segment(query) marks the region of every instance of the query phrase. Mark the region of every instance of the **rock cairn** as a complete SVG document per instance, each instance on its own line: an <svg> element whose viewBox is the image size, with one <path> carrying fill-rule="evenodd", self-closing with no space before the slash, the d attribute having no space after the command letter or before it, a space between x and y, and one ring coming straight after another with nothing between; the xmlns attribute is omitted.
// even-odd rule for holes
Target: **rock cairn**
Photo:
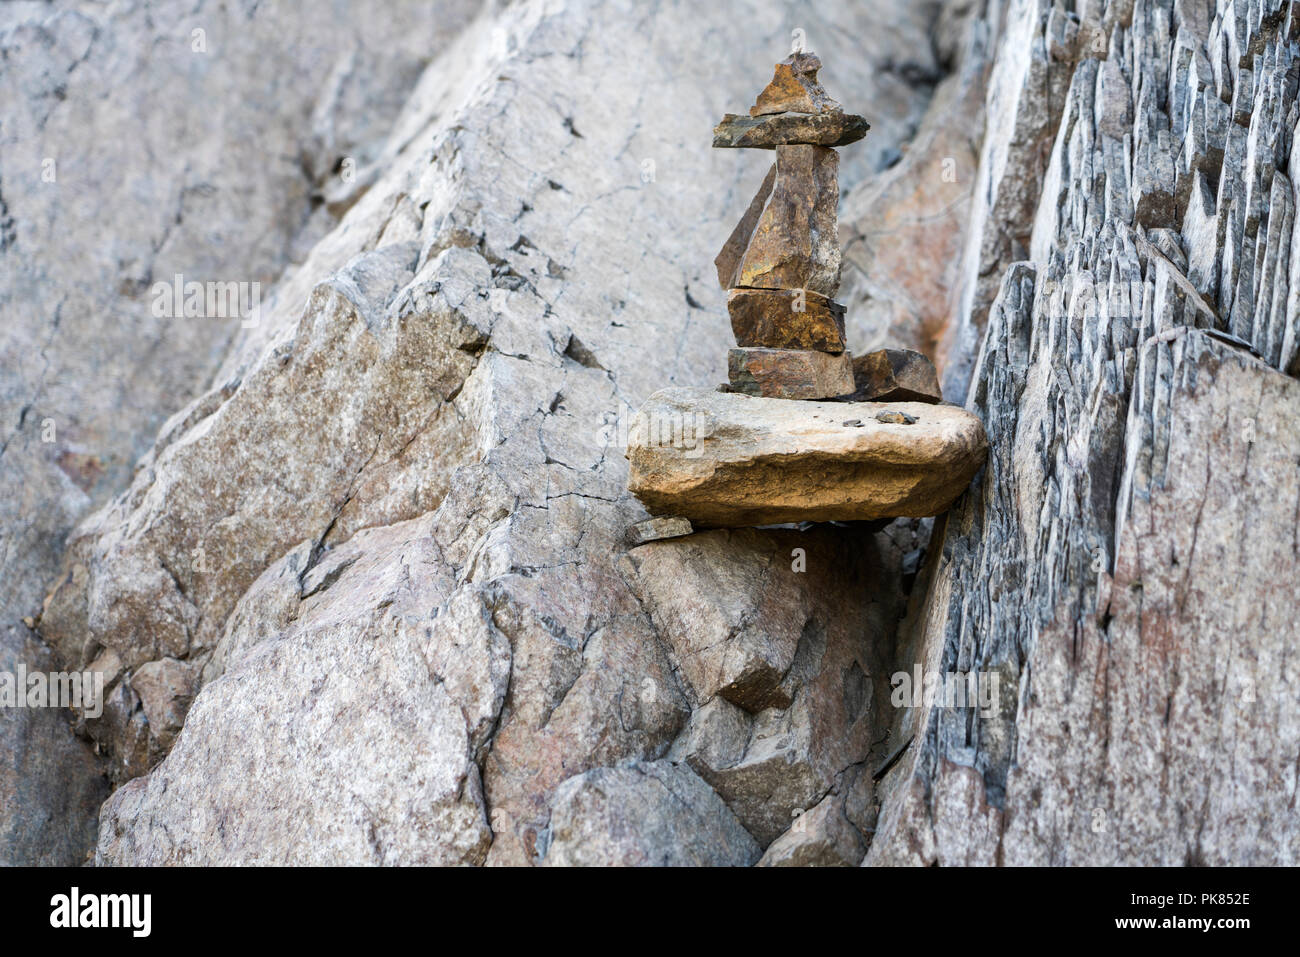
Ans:
<svg viewBox="0 0 1300 957"><path fill-rule="evenodd" d="M738 347L729 352L729 391L774 398L823 400L855 392L852 359L846 348L844 307L834 299L840 284L841 254L837 236L838 178L838 147L860 140L870 128L864 117L848 114L824 90L817 77L822 64L815 54L798 52L776 65L774 77L745 116L728 113L714 131L713 147L774 149L775 161L746 212L715 260L719 282L728 292L728 312Z"/></svg>
<svg viewBox="0 0 1300 957"><path fill-rule="evenodd" d="M980 420L963 409L943 404L934 367L926 357L912 351L884 349L855 358L847 351L844 307L833 299L839 290L841 257L837 233L838 147L860 140L870 127L862 117L845 113L817 81L821 63L813 53L798 52L781 62L747 117L728 113L714 131L713 147L775 149L775 161L751 204L715 259L719 282L728 293L728 313L737 344L728 357L729 382L715 391L689 388L662 389L644 402L628 434L629 488L654 517L628 530L629 545L690 534L694 525L739 526L810 521L846 521L939 514L964 490L987 456L987 440Z"/></svg>

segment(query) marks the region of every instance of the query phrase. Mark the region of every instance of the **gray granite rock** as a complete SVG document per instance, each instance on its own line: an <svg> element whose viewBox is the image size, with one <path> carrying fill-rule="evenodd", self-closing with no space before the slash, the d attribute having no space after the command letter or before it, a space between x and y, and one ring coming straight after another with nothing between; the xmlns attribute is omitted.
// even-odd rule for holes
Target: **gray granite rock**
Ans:
<svg viewBox="0 0 1300 957"><path fill-rule="evenodd" d="M767 846L873 753L879 720L888 721L887 639L901 610L897 557L888 544L865 529L822 526L812 530L755 530L715 531L632 550L624 564L626 576L669 646L672 660L697 705L669 755L687 763L715 789L761 845ZM866 579L878 583L872 592L855 586Z"/></svg>
<svg viewBox="0 0 1300 957"><path fill-rule="evenodd" d="M667 48L608 4L493 9L458 32L452 6L427 10L449 26L441 47L398 18L375 17L433 59L412 87L375 77L405 103L382 142L370 144L351 183L315 183L324 201L311 216L265 211L294 236L283 260L240 246L268 266L261 319L191 358L206 365L184 380L210 382L191 403L178 393L151 449L152 429L129 426L141 467L107 481L114 499L79 526L59 570L40 577L52 594L38 629L72 663L112 654L118 664L104 720L86 722L120 787L103 811L102 862L390 861L536 863L556 788L576 774L628 760L657 761L684 727L691 709L648 618L615 569L627 527L646 516L625 493L619 410L657 388L664 358L678 355L678 376L700 383L718 381L729 331L701 324L698 303L722 315L726 304L699 271L735 214L715 182L750 192L763 172L680 138L683 117L708 128L719 106L687 67L710 57L708 24L726 25L722 9L677 26ZM824 37L843 83L872 93L878 137L840 171L846 185L870 172L923 108L929 89L902 83L882 68L901 37L924 49L925 16L904 11L887 37L865 29L879 11L851 9L810 16L802 28ZM446 667L500 645L477 636L484 615L510 648L508 692L498 706L488 678L421 679L429 628ZM258 693L277 683L346 716L328 739L308 710ZM752 77L741 63L719 63L710 83L752 92ZM648 83L676 105L661 116L637 107ZM447 605L460 587L481 595L482 614ZM198 689L170 681L173 661L196 667ZM231 738L249 744L246 760L217 764ZM653 235L658 266L630 275ZM365 758L336 741L375 736ZM405 701L385 690L407 681L418 691ZM701 348L678 349L689 329ZM188 246L182 272L201 261Z"/></svg>
<svg viewBox="0 0 1300 957"><path fill-rule="evenodd" d="M94 847L99 810L110 789L102 762L73 733L71 714L62 708L6 708L0 709L0 748L5 758L0 764L0 866L67 866L84 864ZM0 625L0 672L16 676L20 665L32 672L62 670L54 655L20 625L12 629Z"/></svg>
<svg viewBox="0 0 1300 957"><path fill-rule="evenodd" d="M555 793L546 850L541 862L544 866L750 866L758 860L760 849L719 797L691 769L665 760L596 769L569 779Z"/></svg>
<svg viewBox="0 0 1300 957"><path fill-rule="evenodd" d="M174 282L239 283L269 301L272 286L336 220L315 198L373 164L429 56L445 48L472 15L473 3L453 0L417 7L400 3L339 2L326 17L292 4L218 5L163 0L146 4L0 4L0 152L5 156L0 193L0 310L0 554L0 630L6 650L33 668L45 658L21 619L37 617L58 570L64 540L81 518L123 489L169 416L205 389L249 314L160 315L158 283L169 292ZM25 764L19 801L0 801L0 861L79 864L92 849L102 771L89 745L70 735L66 722L0 712L0 737L17 739L7 753L45 756ZM232 376L219 376L216 388L229 387Z"/></svg>
<svg viewBox="0 0 1300 957"><path fill-rule="evenodd" d="M845 816L842 798L833 795L825 798L815 807L799 815L789 830L770 845L756 866L762 867L833 867L856 866L862 862L866 847L863 837Z"/></svg>
<svg viewBox="0 0 1300 957"><path fill-rule="evenodd" d="M929 5L876 2L806 12L797 25L875 129L840 164L848 346L859 353L894 344L935 356L944 390L988 425L989 467L929 540L928 522L825 529L849 548L883 548L847 608L878 608L867 752L820 752L832 699L867 700L852 666L798 650L786 674L806 675L790 705L750 712L718 695L703 702L675 664L673 645L619 571L626 529L646 515L626 494L621 442L633 410L664 385L701 388L721 380L730 330L708 261L770 164L708 150L708 129L787 38L738 34L732 57L714 55L733 18L719 7L643 25L600 3L490 8L471 24L451 2L385 17L354 9L309 23L285 5L208 12L207 55L193 52L191 7L4 5L6 159L0 227L7 262L0 441L6 652L30 662L94 663L114 679L104 720L86 722L119 786L103 810L99 858L114 863L300 861L524 864L654 857L773 863L852 859L856 830L872 863L1294 864L1300 856L1291 792L1299 724L1290 673L1293 606L1300 242L1296 241L1296 9L1283 2ZM60 714L0 715L18 770L1 780L5 861L79 863L92 840L103 772ZM176 275L264 282L258 326L155 320L148 284ZM988 715L938 705L894 709L887 677L914 667L1001 678ZM593 796L606 776L645 813L642 828ZM703 784L667 779L623 780L671 754ZM664 842L686 819L735 841ZM751 558L738 541L711 566L744 568ZM789 10L762 0L753 13L776 25ZM857 619L826 611L828 635ZM647 89L674 109L645 109ZM755 838L747 845L718 804ZM52 646L33 645L27 617Z"/></svg>

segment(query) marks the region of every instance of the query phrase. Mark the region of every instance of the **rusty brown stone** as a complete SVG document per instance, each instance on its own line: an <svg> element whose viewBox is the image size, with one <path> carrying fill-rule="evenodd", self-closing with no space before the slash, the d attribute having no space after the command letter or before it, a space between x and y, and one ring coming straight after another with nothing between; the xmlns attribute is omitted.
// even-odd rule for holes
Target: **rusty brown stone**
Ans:
<svg viewBox="0 0 1300 957"><path fill-rule="evenodd" d="M831 148L806 145L777 146L775 181L742 256L732 286L777 289L806 289L833 298L839 286L841 256L837 232L838 178L838 154Z"/></svg>
<svg viewBox="0 0 1300 957"><path fill-rule="evenodd" d="M729 289L736 285L736 276L742 258L773 189L777 167L773 163L746 212L729 237L715 259L715 264L720 285L725 289Z"/></svg>
<svg viewBox="0 0 1300 957"><path fill-rule="evenodd" d="M772 149L781 145L818 145L828 147L839 147L861 140L871 127L863 117L838 111L828 113L812 114L790 112L751 117L728 113L714 129L713 148L753 148Z"/></svg>
<svg viewBox="0 0 1300 957"><path fill-rule="evenodd" d="M844 306L827 297L804 290L738 289L731 290L728 299L728 310L737 344L742 347L813 350L829 353L842 353L845 349Z"/></svg>
<svg viewBox="0 0 1300 957"><path fill-rule="evenodd" d="M729 351L728 358L729 381L733 392L768 398L799 399L822 399L843 396L853 391L852 364L849 353L833 354L795 349L737 348Z"/></svg>
<svg viewBox="0 0 1300 957"><path fill-rule="evenodd" d="M794 53L776 65L773 79L759 95L754 106L750 108L750 115L754 117L787 112L812 113L824 113L839 109L839 104L828 95L816 78L822 63L814 53Z"/></svg>
<svg viewBox="0 0 1300 957"><path fill-rule="evenodd" d="M935 403L943 401L935 366L927 357L917 351L898 349L884 349L854 357L852 365L855 382L852 401L905 401Z"/></svg>

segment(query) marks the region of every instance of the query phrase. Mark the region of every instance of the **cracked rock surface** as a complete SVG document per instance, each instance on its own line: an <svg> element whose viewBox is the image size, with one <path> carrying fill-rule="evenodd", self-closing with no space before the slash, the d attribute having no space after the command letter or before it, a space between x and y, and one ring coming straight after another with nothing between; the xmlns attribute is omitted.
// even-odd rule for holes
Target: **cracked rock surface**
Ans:
<svg viewBox="0 0 1300 957"><path fill-rule="evenodd" d="M0 669L53 670L83 656L53 658L30 628L57 571L65 539L79 519L121 491L167 419L203 391L239 329L239 320L160 317L153 310L153 284L175 280L261 283L266 290L302 259L335 218L312 198L338 179L334 169L348 159L359 172L371 167L425 65L471 18L473 3L337 2L325 18L295 4L135 1L120 3L4 3L0 10L0 249L4 265L0 292L0 579ZM0 863L80 864L93 848L97 805L108 787L103 760L68 728L66 712L0 711L0 772Z"/></svg>
<svg viewBox="0 0 1300 957"><path fill-rule="evenodd" d="M43 638L70 665L99 667L111 678L105 714L79 728L102 752L115 791L101 813L97 858L102 863L403 862L534 863L566 846L551 822L556 790L580 773L664 758L694 709L648 616L617 570L626 528L646 515L626 494L621 439L629 412L667 377L694 384L717 381L728 335L724 294L712 286L709 261L734 204L766 171L756 163L717 160L706 144L711 123L790 31L776 5L754 5L770 26L704 85L689 70L731 33L731 14L693 11L689 24L624 3L536 3L486 9L434 54L351 182L326 177L319 190L329 217L304 226L293 260L264 294L261 321L212 347L209 384L188 404L158 400L170 417L114 499L85 517L69 541L37 623ZM932 66L922 10L868 37L869 6L799 23L847 61L835 80L877 92L880 138L898 140L923 111L929 91L878 68L901 42ZM868 150L840 171L846 185L873 173L882 154ZM750 863L760 852L727 837L726 860ZM679 105L670 116L647 108L650 89ZM663 779L709 790L685 768ZM564 834L615 826L571 819ZM681 136L692 121L702 130L703 149ZM587 808L569 789L565 808Z"/></svg>
<svg viewBox="0 0 1300 957"><path fill-rule="evenodd" d="M5 88L0 240L8 264L0 301L20 319L0 327L2 668L11 660L102 670L109 684L102 718L0 710L0 861L122 863L756 864L1288 863L1300 860L1294 805L1300 725L1296 670L1300 265L1296 207L1300 10L1290 1L866 1L810 9L752 0L732 9L549 0L486 6L359 4L300 24L295 6L5 4L0 20ZM631 545L626 532L648 514L626 490L630 413L660 389L708 389L721 380L732 330L712 259L773 157L709 149L711 127L788 49L797 27L873 128L840 162L842 275L849 349L914 348L936 360L945 395L987 425L988 463L945 517L877 524L705 531ZM263 282L258 324L152 317L150 285L175 276ZM916 667L999 680L986 710L892 703L891 675Z"/></svg>

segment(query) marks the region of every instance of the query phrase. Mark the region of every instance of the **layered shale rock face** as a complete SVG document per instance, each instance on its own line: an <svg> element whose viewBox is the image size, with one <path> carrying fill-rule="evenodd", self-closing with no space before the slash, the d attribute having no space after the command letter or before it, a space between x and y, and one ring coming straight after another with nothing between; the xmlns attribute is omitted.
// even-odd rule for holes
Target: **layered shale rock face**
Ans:
<svg viewBox="0 0 1300 957"><path fill-rule="evenodd" d="M52 711L0 725L25 765L0 768L5 859L129 863L811 864L1297 862L1294 797L1300 721L1295 672L1299 262L1295 202L1300 9L1288 2L861 2L797 15L765 0L730 9L543 0L468 13L444 1L299 24L265 4L207 32L209 60L192 61L192 6L93 14L5 8L4 70L17 72L26 127L5 121L0 240L15 264L5 301L31 314L5 326L4 471L5 650L28 661L101 669L109 679L104 715L71 729ZM826 291L788 348L832 355L903 346L937 358L943 394L903 358L854 369L853 393L881 412L818 438L863 444L946 417L985 423L989 461L947 515L930 520L695 532L681 520L652 519L626 488L633 415L657 389L705 391L724 379L735 317L761 336L771 302L726 300L709 261L769 172L773 153L708 150L715 119L792 45L822 54L826 86L871 106L870 137L822 100L797 60L756 114L723 124L717 146L851 147L839 162L841 314ZM154 322L148 284L174 276L265 281L258 325ZM914 669L975 676L988 707L895 706L890 676ZM20 152L99 172L68 197L9 161ZM187 116L222 117L221 142L251 143L256 158L224 156ZM172 71L131 68L127 50L155 57L175 46ZM140 127L142 105L165 102L170 113ZM713 393L719 403L779 401Z"/></svg>
<svg viewBox="0 0 1300 957"><path fill-rule="evenodd" d="M881 824L866 860L872 863L1296 863L1300 838L1294 807L1300 716L1295 674L1298 481L1296 349L1300 318L1300 243L1294 214L1299 151L1300 6L1285 2L1178 3L1092 3L1076 14L1047 3L1012 3L989 81L987 133L972 205L966 273L952 342L981 345L970 381L967 404L990 424L990 462L971 492L937 527L925 602L916 604L902 654L938 670L1000 676L1002 706L985 714L936 706L909 712L892 733L907 753L885 781ZM964 376L951 352L944 389Z"/></svg>

